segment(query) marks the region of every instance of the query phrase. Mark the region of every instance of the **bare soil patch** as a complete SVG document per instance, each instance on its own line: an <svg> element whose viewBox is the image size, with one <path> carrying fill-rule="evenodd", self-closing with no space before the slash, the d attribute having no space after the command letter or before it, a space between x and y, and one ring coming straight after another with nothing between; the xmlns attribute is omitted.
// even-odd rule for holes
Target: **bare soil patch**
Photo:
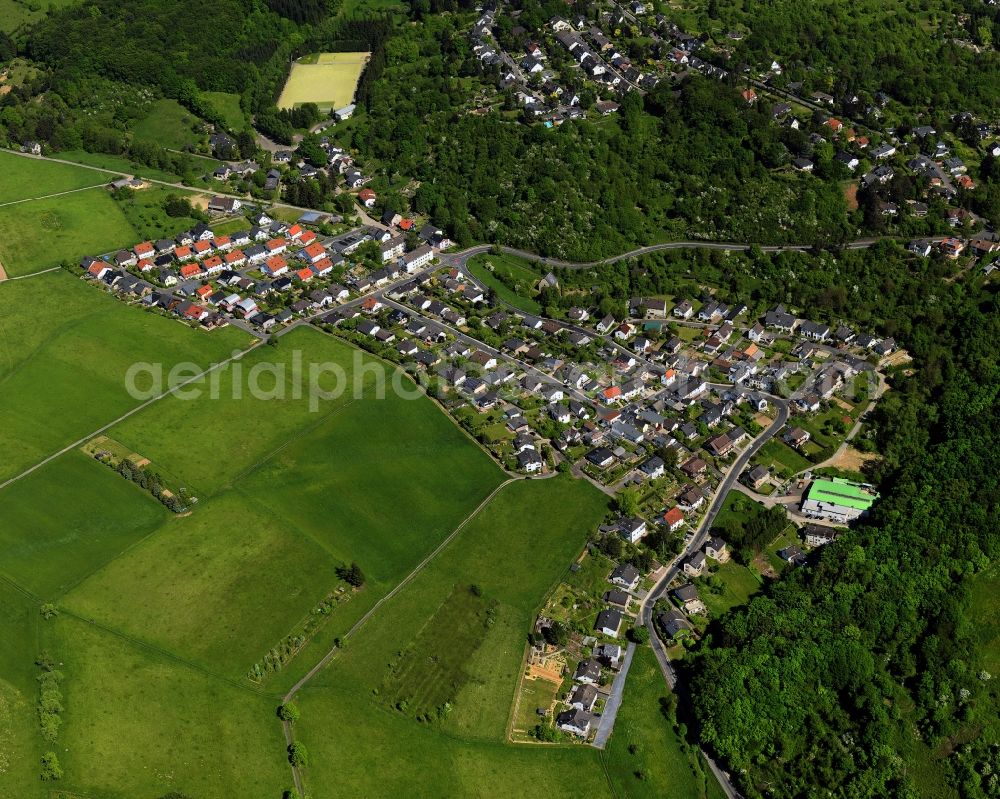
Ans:
<svg viewBox="0 0 1000 799"><path fill-rule="evenodd" d="M852 471L861 471L864 464L877 458L877 454L862 452L852 447L848 447L841 452L827 465L831 467Z"/></svg>

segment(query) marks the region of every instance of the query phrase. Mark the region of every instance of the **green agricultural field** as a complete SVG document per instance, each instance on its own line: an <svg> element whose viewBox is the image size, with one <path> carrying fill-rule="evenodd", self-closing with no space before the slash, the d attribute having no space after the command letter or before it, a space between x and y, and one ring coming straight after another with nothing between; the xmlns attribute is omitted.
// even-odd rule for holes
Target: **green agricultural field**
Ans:
<svg viewBox="0 0 1000 799"><path fill-rule="evenodd" d="M703 771L701 759L696 748L688 751L661 710L660 702L669 692L652 651L641 646L635 653L626 684L623 702L616 721L615 730L602 758L616 796L631 799L642 797L683 797L687 799L711 799L718 784Z"/></svg>
<svg viewBox="0 0 1000 799"><path fill-rule="evenodd" d="M250 505L233 491L212 500L198 503L188 517L170 519L161 531L93 575L65 598L63 603L73 611L142 639L238 680L337 584L337 563L320 545L265 509Z"/></svg>
<svg viewBox="0 0 1000 799"><path fill-rule="evenodd" d="M135 362L160 362L168 369L177 362L193 362L206 366L249 344L249 336L233 327L213 332L196 331L176 321L134 308L61 271L25 280L0 283L0 428L3 432L4 451L0 466L0 482L17 474L52 453L85 436L139 404L125 389L125 374Z"/></svg>
<svg viewBox="0 0 1000 799"><path fill-rule="evenodd" d="M503 489L407 587L386 604L298 698L304 714L296 729L313 757L309 772L310 788L317 799L343 794L371 796L420 795L479 795L490 791L502 796L607 794L608 787L595 750L583 747L531 747L504 743L513 696L522 669L525 636L544 597L565 575L590 532L605 514L607 499L585 482L560 477L547 480L520 481ZM407 638L420 640L420 632L458 585L475 583L485 598L497 602L497 619L467 666L469 678L452 703L452 710L440 721L420 723L399 712L387 711L378 691ZM376 761L385 766L376 773L364 764ZM339 723L346 714L356 722L349 727ZM434 770L419 765L434 761Z"/></svg>
<svg viewBox="0 0 1000 799"><path fill-rule="evenodd" d="M112 436L178 478L201 500L189 518L169 521L169 534L157 535L81 585L67 601L78 609L238 679L336 585L335 567L357 560L369 580L365 590L335 615L321 642L309 646L290 666L293 675L326 650L330 640L414 567L501 481L502 472L425 397L403 400L390 391L384 400L343 398L310 414L307 400L201 399L193 402L168 397L113 429ZM242 361L244 370L264 361L290 362L297 346L307 358L336 361L349 370L356 350L315 330L303 329L283 337L280 348L260 348Z"/></svg>
<svg viewBox="0 0 1000 799"><path fill-rule="evenodd" d="M41 621L38 604L4 580L0 580L0 640L4 641L0 649L0 795L30 799L38 799L47 795L38 779L37 765L42 752L37 733L36 697L37 687L37 670L33 663L38 647L38 627Z"/></svg>
<svg viewBox="0 0 1000 799"><path fill-rule="evenodd" d="M50 601L155 530L172 514L152 496L108 467L78 451L71 451L3 490L4 522L0 531L0 573L40 596L43 601Z"/></svg>
<svg viewBox="0 0 1000 799"><path fill-rule="evenodd" d="M44 624L44 643L64 671L65 719L57 746L65 776L58 786L73 797L159 797L171 791L201 799L230 799L234 797L279 797L292 780L283 756L284 742L274 714L275 701L184 665L172 656L134 643L122 636L79 621L66 614Z"/></svg>
<svg viewBox="0 0 1000 799"><path fill-rule="evenodd" d="M536 293L533 287L541 277L526 266L524 261L510 256L489 254L476 256L468 261L468 267L472 275L494 290L498 298L527 313L538 314L542 311L540 304L532 298ZM500 278L500 274L509 277L516 281L517 290L512 289ZM489 270L488 265L494 268Z"/></svg>
<svg viewBox="0 0 1000 799"><path fill-rule="evenodd" d="M227 126L234 132L238 132L246 128L246 120L240 105L240 96L236 94L223 92L203 92L202 97L214 110L222 116Z"/></svg>
<svg viewBox="0 0 1000 799"><path fill-rule="evenodd" d="M134 134L136 139L151 142L167 148L180 150L197 144L201 136L193 131L194 126L202 124L200 119L173 99L160 99L153 103L149 112L135 127Z"/></svg>
<svg viewBox="0 0 1000 799"><path fill-rule="evenodd" d="M495 622L496 604L483 597L478 588L471 585L458 584L411 642L402 651L390 667L379 690L379 695L389 707L419 720L429 720L440 717L449 711L457 693L470 679L468 663L482 643L488 630Z"/></svg>
<svg viewBox="0 0 1000 799"><path fill-rule="evenodd" d="M100 187L65 195L0 207L0 229L5 233L0 239L0 261L10 276L19 276L56 266L63 260L76 262L85 255L95 255L135 243L137 234L105 188Z"/></svg>
<svg viewBox="0 0 1000 799"><path fill-rule="evenodd" d="M29 198L41 197L57 193L88 187L105 185L115 177L109 173L52 162L0 151L0 207Z"/></svg>
<svg viewBox="0 0 1000 799"><path fill-rule="evenodd" d="M310 101L323 109L334 109L344 107L352 102L358 81L371 53L364 52L346 53L323 53L306 56L292 64L291 70L277 103L279 108L292 108Z"/></svg>
<svg viewBox="0 0 1000 799"><path fill-rule="evenodd" d="M81 150L59 151L59 158L115 172L169 182L178 182L182 176L143 165L120 156L98 153L92 153ZM112 177L117 178L119 174Z"/></svg>
<svg viewBox="0 0 1000 799"><path fill-rule="evenodd" d="M310 411L305 389L302 398L293 398L293 381L291 370L294 350L299 350L305 362L326 360L349 364L355 350L313 329L301 329L282 337L280 348L260 347L220 372L218 398L211 398L208 383L200 386L200 397L182 399L174 397L128 419L115 427L111 435L125 445L142 452L169 472L184 476L203 498L212 495L289 444L294 437L306 435L326 419L343 412L352 402L349 394L319 404L317 412ZM249 374L259 374L259 386L271 394L261 400L252 397L248 384ZM275 370L284 369L280 399L271 367ZM329 379L322 387L333 389L336 381Z"/></svg>

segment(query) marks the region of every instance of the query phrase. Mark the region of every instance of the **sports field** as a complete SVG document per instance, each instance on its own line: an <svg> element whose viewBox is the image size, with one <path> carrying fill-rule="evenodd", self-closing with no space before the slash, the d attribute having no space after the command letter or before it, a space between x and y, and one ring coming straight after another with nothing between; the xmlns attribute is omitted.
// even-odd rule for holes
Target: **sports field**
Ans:
<svg viewBox="0 0 1000 799"><path fill-rule="evenodd" d="M291 71L277 103L279 108L290 108L309 102L315 103L322 109L334 109L344 107L352 102L358 81L370 55L367 51L348 53L322 53L305 56L292 64Z"/></svg>

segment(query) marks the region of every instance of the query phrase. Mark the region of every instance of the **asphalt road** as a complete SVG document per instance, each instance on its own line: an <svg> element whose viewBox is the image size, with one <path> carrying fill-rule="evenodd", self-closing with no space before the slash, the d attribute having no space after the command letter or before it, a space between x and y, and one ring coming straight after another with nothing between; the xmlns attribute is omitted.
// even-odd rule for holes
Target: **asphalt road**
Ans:
<svg viewBox="0 0 1000 799"><path fill-rule="evenodd" d="M769 396L779 411L769 427L751 443L729 468L719 486L707 512L695 532L689 544L668 568L646 597L639 610L639 621L645 624L650 634L650 643L668 686L673 690L677 682L677 676L668 659L665 647L658 634L653 616L653 607L656 600L666 594L667 587L679 573L681 562L703 546L726 497L752 458L785 424L789 415L789 406L787 401L777 397ZM729 799L739 799L740 795L724 773L702 749L702 754Z"/></svg>

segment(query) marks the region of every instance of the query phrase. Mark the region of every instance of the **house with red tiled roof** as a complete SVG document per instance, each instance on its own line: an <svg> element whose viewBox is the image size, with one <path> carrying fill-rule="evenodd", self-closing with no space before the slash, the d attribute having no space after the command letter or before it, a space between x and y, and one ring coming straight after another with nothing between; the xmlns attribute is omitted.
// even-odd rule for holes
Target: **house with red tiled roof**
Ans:
<svg viewBox="0 0 1000 799"><path fill-rule="evenodd" d="M197 321L201 321L209 316L208 310L198 305L192 303L183 310L183 315L187 318Z"/></svg>
<svg viewBox="0 0 1000 799"><path fill-rule="evenodd" d="M315 242L302 250L303 257L310 263L315 263L327 257L327 254L323 246L319 243Z"/></svg>
<svg viewBox="0 0 1000 799"><path fill-rule="evenodd" d="M218 236L213 239L214 248L223 252L232 248L233 244L230 237L226 235Z"/></svg>
<svg viewBox="0 0 1000 799"><path fill-rule="evenodd" d="M302 246L307 246L313 243L316 239L316 235L313 231L309 230L304 230L298 240Z"/></svg>
<svg viewBox="0 0 1000 799"><path fill-rule="evenodd" d="M190 246L183 246L178 248L174 251L174 255L177 260L183 262L191 259L195 256Z"/></svg>
<svg viewBox="0 0 1000 799"><path fill-rule="evenodd" d="M202 300L204 300L212 294L214 290L210 284L204 284L197 289L195 293Z"/></svg>
<svg viewBox="0 0 1000 799"><path fill-rule="evenodd" d="M672 533L683 526L685 519L683 512L675 506L664 513L663 522Z"/></svg>
<svg viewBox="0 0 1000 799"><path fill-rule="evenodd" d="M942 253L947 257L954 259L958 258L964 250L965 246L962 240L955 238L946 238L939 243L939 247Z"/></svg>
<svg viewBox="0 0 1000 799"><path fill-rule="evenodd" d="M226 268L221 256L215 255L203 261L203 265L206 271L210 274L214 274L222 271Z"/></svg>
<svg viewBox="0 0 1000 799"><path fill-rule="evenodd" d="M843 128L843 123L835 118L831 118L827 120L823 124L831 129L835 133L839 133Z"/></svg>
<svg viewBox="0 0 1000 799"><path fill-rule="evenodd" d="M741 96L747 104L753 105L758 99L755 89L749 88L741 92Z"/></svg>
<svg viewBox="0 0 1000 799"><path fill-rule="evenodd" d="M152 242L147 241L135 245L133 251L137 257L140 259L151 256L156 252Z"/></svg>
<svg viewBox="0 0 1000 799"><path fill-rule="evenodd" d="M87 273L91 276L97 279L101 279L109 270L108 264L103 261L95 259L87 268Z"/></svg>
<svg viewBox="0 0 1000 799"><path fill-rule="evenodd" d="M186 264L180 268L180 274L182 278L189 279L202 273L202 268L198 263L194 263L192 264Z"/></svg>
<svg viewBox="0 0 1000 799"><path fill-rule="evenodd" d="M299 240L303 234L303 229L300 225L296 224L290 227L287 232L288 236L294 240Z"/></svg>
<svg viewBox="0 0 1000 799"><path fill-rule="evenodd" d="M204 240L199 240L192 245L192 249L196 258L202 258L212 253L213 247L210 241Z"/></svg>
<svg viewBox="0 0 1000 799"><path fill-rule="evenodd" d="M611 386L601 391L600 396L604 402L611 402L621 397L622 392L620 387L616 386Z"/></svg>
<svg viewBox="0 0 1000 799"><path fill-rule="evenodd" d="M153 260L149 258L144 258L137 263L137 267L139 271L144 273L150 271L155 268L155 264Z"/></svg>
<svg viewBox="0 0 1000 799"><path fill-rule="evenodd" d="M364 204L366 208L371 208L375 205L377 197L376 193L371 189L366 187L360 190L358 194L359 200Z"/></svg>
<svg viewBox="0 0 1000 799"><path fill-rule="evenodd" d="M275 238L267 241L264 245L268 252L275 255L285 252L287 248L287 242L282 238Z"/></svg>
<svg viewBox="0 0 1000 799"><path fill-rule="evenodd" d="M317 276L326 276L333 270L333 262L328 258L323 258L313 264L312 267Z"/></svg>
<svg viewBox="0 0 1000 799"><path fill-rule="evenodd" d="M304 268L296 272L296 277L303 282L307 282L314 277L314 272L309 268Z"/></svg>
<svg viewBox="0 0 1000 799"><path fill-rule="evenodd" d="M277 277L288 271L288 265L284 258L279 255L275 255L267 259L262 270L271 277Z"/></svg>
<svg viewBox="0 0 1000 799"><path fill-rule="evenodd" d="M245 253L240 248L224 255L224 261L227 267L231 267L244 265L247 260Z"/></svg>

